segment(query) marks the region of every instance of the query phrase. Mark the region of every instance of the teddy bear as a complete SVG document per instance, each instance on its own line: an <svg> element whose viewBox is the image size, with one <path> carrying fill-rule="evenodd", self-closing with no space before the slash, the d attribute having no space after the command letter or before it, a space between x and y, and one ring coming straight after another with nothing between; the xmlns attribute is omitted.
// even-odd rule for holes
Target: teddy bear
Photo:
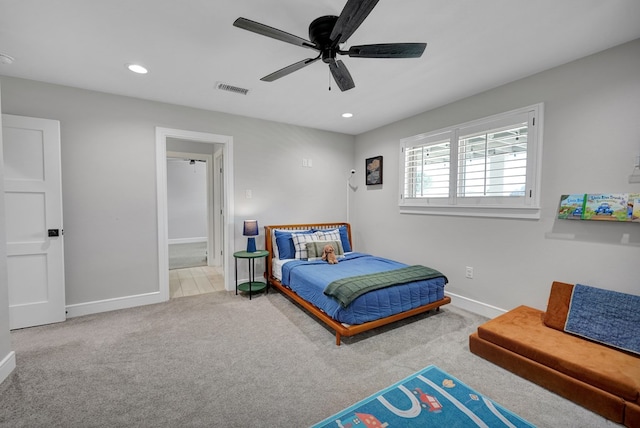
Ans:
<svg viewBox="0 0 640 428"><path fill-rule="evenodd" d="M326 260L329 264L336 264L338 263L333 246L328 244L324 246L323 251L322 260Z"/></svg>

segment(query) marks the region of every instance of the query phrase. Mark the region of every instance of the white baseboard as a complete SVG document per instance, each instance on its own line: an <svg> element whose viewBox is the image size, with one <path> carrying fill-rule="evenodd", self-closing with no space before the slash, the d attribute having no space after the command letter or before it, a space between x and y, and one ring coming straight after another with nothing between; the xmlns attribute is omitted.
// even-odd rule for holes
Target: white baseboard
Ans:
<svg viewBox="0 0 640 428"><path fill-rule="evenodd" d="M160 303L164 301L159 292L153 292L144 294L103 300L70 305L66 305L67 315L68 318L116 310L151 304Z"/></svg>
<svg viewBox="0 0 640 428"><path fill-rule="evenodd" d="M168 239L168 245L175 244L198 243L203 242L207 242L207 237L196 237L192 238L180 238Z"/></svg>
<svg viewBox="0 0 640 428"><path fill-rule="evenodd" d="M159 292L155 292L145 294L115 298L98 301L70 305L66 305L67 315L68 318L134 307L163 302ZM447 292L446 295L452 298L451 304L462 309L490 318L494 318L507 312L506 310L462 296ZM239 280L239 284L246 281Z"/></svg>
<svg viewBox="0 0 640 428"><path fill-rule="evenodd" d="M0 362L0 384L12 373L16 366L15 351L10 351Z"/></svg>
<svg viewBox="0 0 640 428"><path fill-rule="evenodd" d="M445 294L452 298L451 304L452 305L469 311L492 319L507 312L506 310L481 302L451 293L447 292Z"/></svg>

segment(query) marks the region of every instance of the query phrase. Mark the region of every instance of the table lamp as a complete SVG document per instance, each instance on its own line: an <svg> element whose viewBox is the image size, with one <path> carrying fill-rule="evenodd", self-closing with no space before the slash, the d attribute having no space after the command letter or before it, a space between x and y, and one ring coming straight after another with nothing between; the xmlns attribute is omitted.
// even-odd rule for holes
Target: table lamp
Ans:
<svg viewBox="0 0 640 428"><path fill-rule="evenodd" d="M254 235L256 237L259 233L258 228L258 224L257 220L244 220L243 236L248 236L247 247L247 252L252 252L250 253L256 252L256 247Z"/></svg>

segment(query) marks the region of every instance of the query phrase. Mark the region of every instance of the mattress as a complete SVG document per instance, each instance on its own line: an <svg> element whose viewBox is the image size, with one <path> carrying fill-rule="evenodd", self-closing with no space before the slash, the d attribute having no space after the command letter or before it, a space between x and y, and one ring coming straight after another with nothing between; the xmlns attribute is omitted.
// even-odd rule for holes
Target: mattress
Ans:
<svg viewBox="0 0 640 428"><path fill-rule="evenodd" d="M338 264L330 265L322 261L290 260L274 260L273 273L283 284L293 290L301 297L322 310L335 320L347 324L360 324L389 316L422 306L444 298L444 287L447 280L443 277L397 285L369 292L359 297L346 307L342 307L338 301L324 294L324 290L329 283L342 278L403 268L409 265L395 261L362 253L353 252L345 255Z"/></svg>
<svg viewBox="0 0 640 428"><path fill-rule="evenodd" d="M280 281L282 280L282 268L284 264L290 261L292 261L295 259L283 259L273 258L272 261L271 267L272 271L271 274L272 276Z"/></svg>

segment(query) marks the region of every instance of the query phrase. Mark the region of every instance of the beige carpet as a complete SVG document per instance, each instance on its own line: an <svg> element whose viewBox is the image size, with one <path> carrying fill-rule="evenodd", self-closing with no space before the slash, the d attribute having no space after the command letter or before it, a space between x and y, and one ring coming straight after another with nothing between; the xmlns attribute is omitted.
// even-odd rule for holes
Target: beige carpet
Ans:
<svg viewBox="0 0 640 428"><path fill-rule="evenodd" d="M11 334L18 367L0 387L0 427L303 427L311 425L357 401L433 363L539 427L599 427L618 426L470 353L466 338L484 318L447 305L438 314L428 314L353 338L344 338L342 346L336 348L332 333L277 292L255 296L253 300L224 291L172 300L166 303L75 318L59 324L15 331Z"/></svg>

